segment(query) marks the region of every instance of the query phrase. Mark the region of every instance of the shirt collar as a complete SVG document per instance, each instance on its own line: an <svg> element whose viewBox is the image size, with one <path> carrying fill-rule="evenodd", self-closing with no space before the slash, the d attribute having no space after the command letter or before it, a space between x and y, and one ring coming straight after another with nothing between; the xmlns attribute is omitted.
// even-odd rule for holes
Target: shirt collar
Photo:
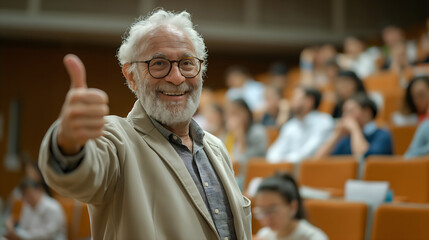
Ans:
<svg viewBox="0 0 429 240"><path fill-rule="evenodd" d="M182 144L182 142L179 136L175 134L166 128L160 123L156 120L149 116L150 120L151 120L155 127L168 141L177 143ZM205 134L204 132L194 119L191 119L190 126L189 125L190 131L190 135L192 139L197 145L202 146L203 144L203 139Z"/></svg>
<svg viewBox="0 0 429 240"><path fill-rule="evenodd" d="M363 131L364 135L368 136L373 134L377 129L377 126L375 122L376 121L372 121L368 123L363 127Z"/></svg>

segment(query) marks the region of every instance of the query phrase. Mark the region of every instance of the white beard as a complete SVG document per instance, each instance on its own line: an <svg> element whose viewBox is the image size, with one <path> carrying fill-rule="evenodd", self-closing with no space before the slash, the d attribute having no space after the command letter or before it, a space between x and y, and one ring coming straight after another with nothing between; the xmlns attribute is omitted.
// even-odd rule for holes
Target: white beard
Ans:
<svg viewBox="0 0 429 240"><path fill-rule="evenodd" d="M178 86L171 84L165 84L159 85L153 88L150 87L148 78L142 81L137 73L138 83L138 90L137 95L144 109L149 116L163 124L167 125L172 125L189 122L196 111L198 107L202 91L202 80L198 81L197 86L194 87L184 82ZM157 91L161 91L159 90L167 92L174 92L187 91L188 97L186 103L175 101L166 102L161 100L157 95Z"/></svg>

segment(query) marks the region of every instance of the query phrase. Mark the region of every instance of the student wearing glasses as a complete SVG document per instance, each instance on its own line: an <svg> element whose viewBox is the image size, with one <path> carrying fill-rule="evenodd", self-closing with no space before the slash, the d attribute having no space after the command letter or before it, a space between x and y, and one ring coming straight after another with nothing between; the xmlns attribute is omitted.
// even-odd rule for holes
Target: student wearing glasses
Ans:
<svg viewBox="0 0 429 240"><path fill-rule="evenodd" d="M264 179L258 188L254 200L255 206L253 210L254 217L260 221L261 225L266 226L257 233L255 240L327 240L328 238L325 233L305 220L303 205L296 182L290 175L283 173L278 173L271 177Z"/></svg>

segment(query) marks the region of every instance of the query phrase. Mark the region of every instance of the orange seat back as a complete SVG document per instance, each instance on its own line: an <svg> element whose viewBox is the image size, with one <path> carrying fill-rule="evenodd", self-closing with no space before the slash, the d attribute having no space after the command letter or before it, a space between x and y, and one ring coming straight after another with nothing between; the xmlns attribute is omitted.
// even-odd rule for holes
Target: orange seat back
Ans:
<svg viewBox="0 0 429 240"><path fill-rule="evenodd" d="M429 230L428 226L429 220L429 205L413 204L400 204L402 205L394 204L393 205L387 204L385 205L380 205L377 209L375 213L372 229L372 240L401 240L405 239L422 240L429 239Z"/></svg>
<svg viewBox="0 0 429 240"><path fill-rule="evenodd" d="M403 103L404 93L405 93L404 89L398 88L394 89L392 89L387 91L381 92L383 99L383 107L379 110L377 115L376 120L379 123L390 123L392 114L396 111L399 111Z"/></svg>
<svg viewBox="0 0 429 240"><path fill-rule="evenodd" d="M391 132L393 137L394 153L396 155L401 155L405 153L409 146L412 140L417 127L418 126L391 126L390 129Z"/></svg>
<svg viewBox="0 0 429 240"><path fill-rule="evenodd" d="M74 218L75 204L75 200L68 198L60 197L58 197L56 198L62 207L64 211L67 228L68 239L74 239L73 236L74 236L73 227Z"/></svg>
<svg viewBox="0 0 429 240"><path fill-rule="evenodd" d="M401 157L385 157L369 156L366 162L364 177L364 180L373 181L388 181L391 189L393 189L394 196L398 196L409 202L425 203L429 202L429 159L423 159L408 161L400 161Z"/></svg>
<svg viewBox="0 0 429 240"><path fill-rule="evenodd" d="M273 164L269 163L263 158L252 158L249 162L247 168L247 172L245 178L244 184L244 188L242 189L246 189L248 185L253 178L260 177L268 177L275 174L275 173L279 171L292 173L291 172L293 171L293 166L295 166L291 163L279 163Z"/></svg>
<svg viewBox="0 0 429 240"><path fill-rule="evenodd" d="M377 91L382 92L389 91L393 89L399 89L400 87L399 83L399 79L397 75L395 73L387 71L383 71L385 72L381 72L375 73L371 75L364 80L364 84L367 91Z"/></svg>
<svg viewBox="0 0 429 240"><path fill-rule="evenodd" d="M15 223L19 221L20 216L22 208L23 202L22 204L22 200L15 200L13 203L13 204L12 208L11 213L13 220Z"/></svg>
<svg viewBox="0 0 429 240"><path fill-rule="evenodd" d="M239 162L236 161L232 163L234 174L236 176L238 176L239 172L239 168L240 168Z"/></svg>
<svg viewBox="0 0 429 240"><path fill-rule="evenodd" d="M79 224L79 227L77 233L77 239L88 239L91 237L90 220L87 203L82 205L82 206Z"/></svg>
<svg viewBox="0 0 429 240"><path fill-rule="evenodd" d="M309 160L302 162L300 166L299 181L300 185L302 185L317 188L330 188L334 189L343 190L345 183L348 179L357 179L357 171L358 163L350 156L346 157L330 157L325 159L321 161L315 161Z"/></svg>
<svg viewBox="0 0 429 240"><path fill-rule="evenodd" d="M275 141L279 135L280 131L281 130L275 127L266 127L266 134L268 142L267 147L271 146Z"/></svg>
<svg viewBox="0 0 429 240"><path fill-rule="evenodd" d="M305 200L304 203L308 221L325 232L328 236L330 240L363 240L365 236L367 213L367 206L365 203L328 200Z"/></svg>

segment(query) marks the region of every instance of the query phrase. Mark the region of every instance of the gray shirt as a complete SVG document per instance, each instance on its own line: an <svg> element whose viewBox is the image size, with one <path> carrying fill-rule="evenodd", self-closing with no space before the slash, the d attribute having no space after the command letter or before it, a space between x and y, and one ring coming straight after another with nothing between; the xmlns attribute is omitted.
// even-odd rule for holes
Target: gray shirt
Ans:
<svg viewBox="0 0 429 240"><path fill-rule="evenodd" d="M151 118L154 125L158 130L171 144L183 161L186 167L197 187L211 215L219 235L221 239L236 239L233 217L227 196L221 182L207 156L203 148L203 142L204 132L193 119L190 124L190 133L193 143L193 151L191 152L182 142L180 137L168 130L155 120Z"/></svg>

